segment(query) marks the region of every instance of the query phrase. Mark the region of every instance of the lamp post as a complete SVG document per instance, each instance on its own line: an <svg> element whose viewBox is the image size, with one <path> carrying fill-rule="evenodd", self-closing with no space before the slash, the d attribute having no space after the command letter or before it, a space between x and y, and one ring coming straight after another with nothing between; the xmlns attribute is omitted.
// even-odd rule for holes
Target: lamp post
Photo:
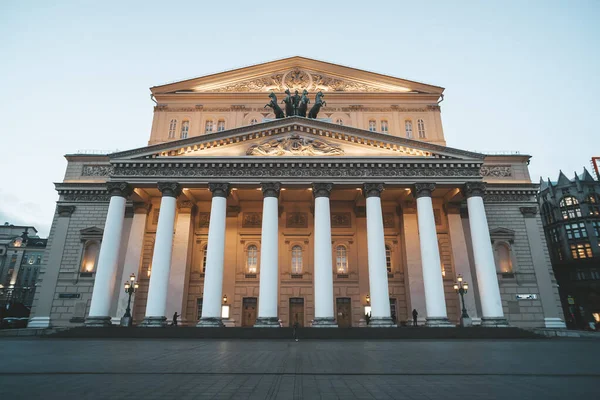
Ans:
<svg viewBox="0 0 600 400"><path fill-rule="evenodd" d="M139 286L135 279L135 274L132 273L128 281L126 281L124 285L125 291L128 295L128 301L126 310L124 315L121 319L121 326L128 327L132 327L132 320L131 311L130 307L132 294L135 293Z"/></svg>
<svg viewBox="0 0 600 400"><path fill-rule="evenodd" d="M468 283L464 281L462 275L458 273L457 278L457 282L454 283L454 288L455 292L459 294L461 298L462 308L462 312L460 322L461 327L471 326L471 320L467 312L465 305L464 298L464 294L466 294L468 290Z"/></svg>

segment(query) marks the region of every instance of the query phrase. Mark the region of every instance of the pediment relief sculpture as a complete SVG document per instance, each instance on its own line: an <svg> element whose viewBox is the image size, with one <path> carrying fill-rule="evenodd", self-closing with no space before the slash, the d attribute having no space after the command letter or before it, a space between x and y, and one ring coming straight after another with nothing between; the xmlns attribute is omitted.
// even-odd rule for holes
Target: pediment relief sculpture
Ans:
<svg viewBox="0 0 600 400"><path fill-rule="evenodd" d="M286 90L299 90L339 92L385 92L386 90L360 82L335 77L298 68L295 68L283 73L277 73L245 81L237 82L224 86L205 90L216 92L270 92L268 91L283 92ZM397 87L397 91L407 91L407 88Z"/></svg>
<svg viewBox="0 0 600 400"><path fill-rule="evenodd" d="M252 145L246 152L247 155L260 156L283 156L287 155L296 156L335 156L344 154L344 150L338 146L331 144L319 139L315 139L305 138L295 134L280 138L271 139L260 144Z"/></svg>

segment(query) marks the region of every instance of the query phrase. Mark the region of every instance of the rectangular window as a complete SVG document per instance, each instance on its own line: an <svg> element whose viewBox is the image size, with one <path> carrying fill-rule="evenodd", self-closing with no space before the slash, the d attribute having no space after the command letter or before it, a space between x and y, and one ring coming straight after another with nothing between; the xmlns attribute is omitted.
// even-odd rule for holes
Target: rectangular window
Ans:
<svg viewBox="0 0 600 400"><path fill-rule="evenodd" d="M595 236L600 238L600 221L593 221L592 223L594 231Z"/></svg>
<svg viewBox="0 0 600 400"><path fill-rule="evenodd" d="M587 238L587 231L585 227L585 223L581 222L577 223L567 224L565 226L567 237L570 240L576 239Z"/></svg>
<svg viewBox="0 0 600 400"><path fill-rule="evenodd" d="M574 244L570 245L571 252L573 260L574 259L583 259L590 258L592 257L592 253L591 246L589 243L582 243L578 244Z"/></svg>

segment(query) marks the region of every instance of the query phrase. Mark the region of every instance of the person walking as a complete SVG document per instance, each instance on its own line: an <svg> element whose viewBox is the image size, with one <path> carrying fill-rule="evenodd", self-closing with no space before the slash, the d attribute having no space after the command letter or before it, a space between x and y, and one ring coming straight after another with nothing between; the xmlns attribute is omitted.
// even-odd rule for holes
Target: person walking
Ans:
<svg viewBox="0 0 600 400"><path fill-rule="evenodd" d="M418 316L418 313L416 309L413 309L412 313L413 319L413 326L416 327L418 326L417 320Z"/></svg>
<svg viewBox="0 0 600 400"><path fill-rule="evenodd" d="M173 316L172 325L176 327L177 325L177 320L179 316L177 312L175 312Z"/></svg>

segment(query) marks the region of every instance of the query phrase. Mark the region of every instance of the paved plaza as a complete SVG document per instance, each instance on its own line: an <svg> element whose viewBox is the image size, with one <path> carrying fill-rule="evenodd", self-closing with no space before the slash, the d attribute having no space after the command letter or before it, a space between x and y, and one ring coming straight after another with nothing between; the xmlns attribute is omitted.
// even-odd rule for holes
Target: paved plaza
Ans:
<svg viewBox="0 0 600 400"><path fill-rule="evenodd" d="M160 340L31 339L0 338L0 399L166 399L171 398L194 399L509 399L585 399L598 398L600 378L600 341L583 339L524 340L366 341L333 341L307 340L298 342L278 340Z"/></svg>

